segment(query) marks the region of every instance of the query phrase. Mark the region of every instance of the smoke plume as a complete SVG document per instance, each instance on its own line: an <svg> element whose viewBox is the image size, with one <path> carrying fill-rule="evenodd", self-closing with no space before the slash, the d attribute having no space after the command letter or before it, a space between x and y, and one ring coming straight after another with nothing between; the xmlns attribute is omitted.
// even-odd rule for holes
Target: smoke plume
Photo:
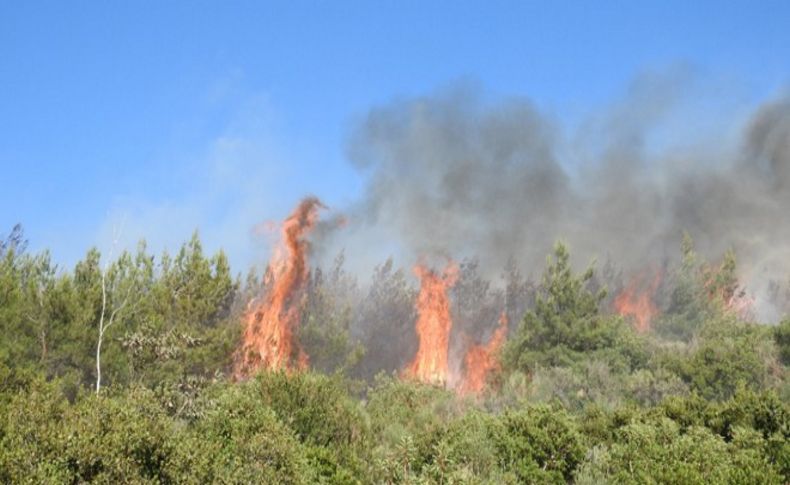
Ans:
<svg viewBox="0 0 790 485"><path fill-rule="evenodd" d="M683 232L691 234L700 253L715 260L730 248L737 253L742 282L756 295L759 315L772 320L767 293L773 282L786 282L790 271L790 98L779 98L756 108L746 122L735 119L717 142L699 141L690 148L666 147L651 141L655 123L672 104L672 88L660 83L643 83L617 108L592 125L582 123L581 133L568 133L527 99L515 98L491 102L472 88L449 89L429 96L399 100L370 111L353 130L348 146L348 157L367 182L363 199L345 212L349 218L343 229L322 234L324 248L345 248L349 263L368 264L394 254L405 267L420 258L476 258L489 275L499 275L510 259L532 274L540 273L554 240L566 240L577 259L616 260L627 272L636 272L676 257ZM576 143L593 138L594 143Z"/></svg>

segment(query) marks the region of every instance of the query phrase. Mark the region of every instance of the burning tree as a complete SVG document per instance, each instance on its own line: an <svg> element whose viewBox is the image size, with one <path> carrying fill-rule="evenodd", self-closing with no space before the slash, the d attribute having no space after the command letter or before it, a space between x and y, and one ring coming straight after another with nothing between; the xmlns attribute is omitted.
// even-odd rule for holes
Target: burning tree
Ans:
<svg viewBox="0 0 790 485"><path fill-rule="evenodd" d="M276 247L271 261L267 269L264 294L252 301L245 317L245 327L240 348L237 353L234 373L237 378L243 378L260 369L276 370L305 369L308 364L308 357L294 337L301 317L299 299L309 278L308 254L309 244L306 239L318 220L318 210L325 207L317 198L310 197L301 201L297 208L282 224L280 245Z"/></svg>
<svg viewBox="0 0 790 485"><path fill-rule="evenodd" d="M655 296L662 279L662 275L660 271L656 271L652 278L648 277L646 271L632 278L627 286L618 294L613 303L615 309L617 313L625 317L630 317L634 319L635 329L641 333L648 332L651 328L651 321L659 312L658 308L655 302Z"/></svg>
<svg viewBox="0 0 790 485"><path fill-rule="evenodd" d="M671 290L666 307L666 313L657 322L656 332L667 338L683 341L688 341L701 330L706 321L718 319L722 316L748 321L752 318L754 300L740 284L737 277L735 254L729 251L725 254L721 263L713 266L697 255L692 238L686 233L681 246L682 258L680 266L676 269L670 283Z"/></svg>
<svg viewBox="0 0 790 485"><path fill-rule="evenodd" d="M448 358L450 333L452 324L448 291L457 281L459 268L455 263L449 262L442 274L437 273L420 264L415 266L414 271L420 280L420 291L417 298L416 305L418 316L415 327L419 338L419 345L416 355L406 371L407 375L411 376L423 382L443 385L448 382L449 372Z"/></svg>
<svg viewBox="0 0 790 485"><path fill-rule="evenodd" d="M462 381L458 390L462 394L478 394L482 392L485 387L487 378L490 373L500 367L500 365L498 353L504 343L507 334L508 320L505 312L500 315L499 325L490 339L486 344L482 344L472 345L467 351L464 359L465 373Z"/></svg>

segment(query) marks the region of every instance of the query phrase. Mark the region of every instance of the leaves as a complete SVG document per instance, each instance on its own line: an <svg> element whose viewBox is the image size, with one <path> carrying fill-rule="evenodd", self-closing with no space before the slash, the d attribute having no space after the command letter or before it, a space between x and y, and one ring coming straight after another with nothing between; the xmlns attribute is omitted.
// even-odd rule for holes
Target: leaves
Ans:
<svg viewBox="0 0 790 485"><path fill-rule="evenodd" d="M344 269L343 253L327 271L315 267L299 303L302 317L299 337L311 358L312 372L264 373L240 383L227 380L245 305L265 285L253 271L244 283L233 277L225 254L205 255L197 233L173 255L151 256L144 243L106 262L94 248L71 270L55 267L48 253L26 253L20 230L0 246L0 431L0 483L50 483L115 482L164 483L787 483L790 478L790 413L787 380L788 319L774 327L758 325L725 310L723 302L739 291L733 254L712 266L695 253L689 237L682 244L683 259L672 269L655 332L639 336L606 306L605 284L621 276L611 261L601 278L591 268L576 274L567 247L557 244L538 287L510 263L499 285L485 278L475 260L465 260L451 302L458 342L484 340L502 310L518 325L502 350L503 368L488 393L474 399L462 398L450 390L400 379L398 373L414 352L414 283L390 260L377 267L369 284L363 285ZM102 355L106 386L99 397L85 391L96 379L93 358L102 304L101 278L105 274L108 327Z"/></svg>

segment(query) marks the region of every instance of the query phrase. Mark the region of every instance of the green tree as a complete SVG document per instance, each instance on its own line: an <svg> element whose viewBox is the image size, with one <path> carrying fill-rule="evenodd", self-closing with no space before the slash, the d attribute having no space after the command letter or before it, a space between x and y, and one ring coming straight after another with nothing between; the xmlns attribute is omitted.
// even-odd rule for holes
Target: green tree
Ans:
<svg viewBox="0 0 790 485"><path fill-rule="evenodd" d="M781 360L784 366L790 366L790 318L786 318L778 324L774 330L774 339L778 347Z"/></svg>
<svg viewBox="0 0 790 485"><path fill-rule="evenodd" d="M624 359L627 366L634 366L643 358L636 338L620 318L599 314L599 303L606 297L605 289L594 293L586 287L593 276L592 266L580 275L574 275L571 270L568 251L565 245L559 243L555 246L553 258L549 258L534 308L528 312L515 334L506 344L503 354L503 362L508 370L534 370L537 365L550 366L567 366L608 350L615 350L614 354L606 351L607 358Z"/></svg>
<svg viewBox="0 0 790 485"><path fill-rule="evenodd" d="M329 373L338 372L345 373L359 363L364 353L364 348L360 342L352 337L351 330L354 316L353 309L359 302L358 290L355 279L344 270L344 256L342 252L335 260L329 272L325 273L318 267L310 276L304 298L301 323L298 330L299 343L310 357L310 368Z"/></svg>

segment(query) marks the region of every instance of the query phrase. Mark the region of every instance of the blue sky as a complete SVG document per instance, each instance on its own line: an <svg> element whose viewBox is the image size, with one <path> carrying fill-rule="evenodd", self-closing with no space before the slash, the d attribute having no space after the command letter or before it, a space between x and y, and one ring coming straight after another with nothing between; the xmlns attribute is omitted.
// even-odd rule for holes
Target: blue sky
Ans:
<svg viewBox="0 0 790 485"><path fill-rule="evenodd" d="M363 186L359 176L344 160L345 140L353 124L371 108L398 98L425 94L458 81L477 83L491 96L527 95L542 109L569 123L616 100L640 72L681 64L690 66L723 95L747 104L786 90L790 76L790 2L393 2L204 2L6 2L0 5L0 235L21 221L34 249L50 248L57 262L73 265L92 244L106 251L117 232L125 246L145 236L157 252L164 246L173 250L198 227L209 249L226 248L238 270L266 255L252 228L261 221L281 218L302 195L314 193L336 208L355 200Z"/></svg>

